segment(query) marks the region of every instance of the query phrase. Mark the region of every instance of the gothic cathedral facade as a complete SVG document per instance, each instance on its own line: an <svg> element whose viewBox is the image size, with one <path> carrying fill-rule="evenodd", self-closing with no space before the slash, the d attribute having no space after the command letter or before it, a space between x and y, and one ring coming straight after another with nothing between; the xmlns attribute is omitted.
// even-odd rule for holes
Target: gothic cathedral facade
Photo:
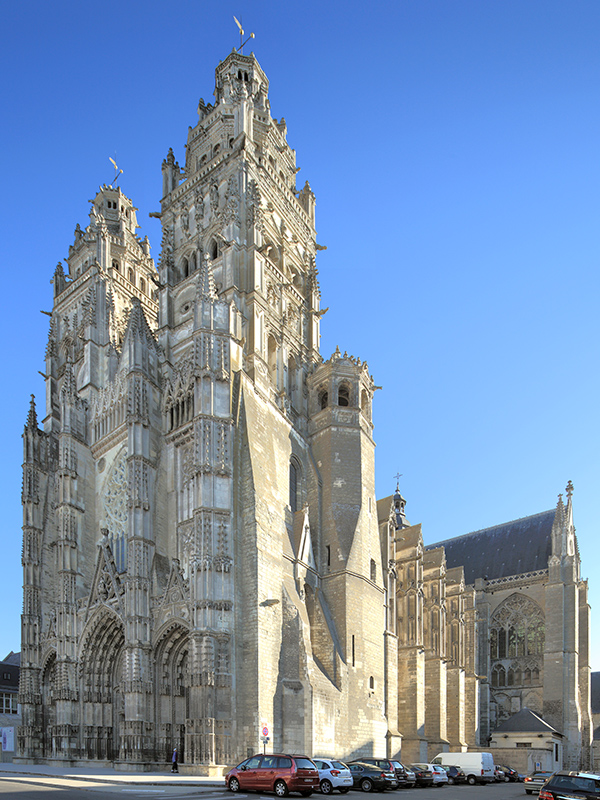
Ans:
<svg viewBox="0 0 600 800"><path fill-rule="evenodd" d="M296 192L296 159L286 140L286 123L270 117L267 78L254 57L233 52L216 69L215 105L199 102L197 126L189 129L183 169L170 151L162 166L162 250L156 271L146 241L137 237L136 209L119 188L104 185L92 203L89 226L76 229L66 272L60 263L54 274L54 300L46 356L46 409L40 430L33 398L24 434L24 593L19 750L22 759L96 759L132 764L163 763L175 745L186 763L211 769L256 751L263 726L275 751L331 751L343 740L349 753L368 753L373 741L386 742L384 628L384 576L376 511L371 407L374 385L366 363L338 352L325 362L319 353L320 295L316 265L315 197L308 183Z"/></svg>
<svg viewBox="0 0 600 800"><path fill-rule="evenodd" d="M296 153L287 144L285 120L271 118L267 78L255 58L232 52L215 70L215 104L198 103L198 124L189 128L183 168L170 150L162 166L162 247L157 269L147 240L137 236L136 208L116 185L102 186L91 204L89 225L77 226L66 264L56 266L45 372L45 410L40 425L33 397L23 436L23 611L18 752L20 761L104 762L126 769L161 769L175 746L186 767L210 775L262 748L261 734L273 752L325 753L348 758L373 755L423 761L440 751L485 747L498 723L528 703L566 736L565 763L582 763L588 734L587 602L572 521L571 501L545 516L525 547L523 530L480 532L426 548L419 527L407 523L401 494L375 502L372 402L375 385L365 362L337 351L325 361L319 351L320 294L316 264L315 197L308 183L296 190ZM523 553L522 560L495 557L497 541Z"/></svg>

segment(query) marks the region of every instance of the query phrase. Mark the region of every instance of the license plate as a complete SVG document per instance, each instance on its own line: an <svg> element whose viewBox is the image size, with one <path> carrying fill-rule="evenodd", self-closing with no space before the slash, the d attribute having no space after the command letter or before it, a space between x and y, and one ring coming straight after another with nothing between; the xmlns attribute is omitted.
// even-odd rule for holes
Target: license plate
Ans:
<svg viewBox="0 0 600 800"><path fill-rule="evenodd" d="M307 782L313 783L313 779L309 778L305 778L304 781Z"/></svg>

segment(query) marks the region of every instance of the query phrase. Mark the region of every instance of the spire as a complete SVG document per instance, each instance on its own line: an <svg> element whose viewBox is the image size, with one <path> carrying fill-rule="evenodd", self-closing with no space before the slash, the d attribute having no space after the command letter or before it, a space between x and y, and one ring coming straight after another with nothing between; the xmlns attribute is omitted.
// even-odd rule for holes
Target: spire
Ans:
<svg viewBox="0 0 600 800"><path fill-rule="evenodd" d="M37 428L37 418L35 400L35 395L31 394L30 406L27 418L26 428L33 429Z"/></svg>
<svg viewBox="0 0 600 800"><path fill-rule="evenodd" d="M72 362L70 361L65 362L64 379L62 389L62 398L71 400L77 396L77 392L76 381Z"/></svg>
<svg viewBox="0 0 600 800"><path fill-rule="evenodd" d="M399 472L394 476L397 482L396 489L393 498L393 509L396 520L396 528L400 530L410 526L410 524L405 516L405 508L406 502L405 498L401 495L399 487L399 478L403 476Z"/></svg>
<svg viewBox="0 0 600 800"><path fill-rule="evenodd" d="M131 299L132 304L126 329L123 339L123 344L130 337L134 337L141 340L145 340L156 348L156 341L149 327L140 299L134 295Z"/></svg>

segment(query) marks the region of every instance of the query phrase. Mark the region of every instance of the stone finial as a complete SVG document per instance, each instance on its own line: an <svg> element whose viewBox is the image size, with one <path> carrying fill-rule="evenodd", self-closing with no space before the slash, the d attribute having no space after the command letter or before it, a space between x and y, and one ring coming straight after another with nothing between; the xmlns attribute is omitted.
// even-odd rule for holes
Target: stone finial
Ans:
<svg viewBox="0 0 600 800"><path fill-rule="evenodd" d="M567 497L569 502L570 501L574 490L574 488L573 484L571 480L569 480L565 492L566 490Z"/></svg>

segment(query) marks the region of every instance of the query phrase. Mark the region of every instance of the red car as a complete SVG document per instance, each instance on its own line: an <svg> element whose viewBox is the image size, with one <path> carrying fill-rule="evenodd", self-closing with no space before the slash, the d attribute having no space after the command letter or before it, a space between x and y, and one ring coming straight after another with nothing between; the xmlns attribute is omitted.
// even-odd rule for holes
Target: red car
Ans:
<svg viewBox="0 0 600 800"><path fill-rule="evenodd" d="M225 784L231 792L246 791L273 792L280 797L284 797L290 792L298 792L304 797L310 796L314 790L319 789L319 774L315 764L311 759L305 756L282 754L270 754L266 755L256 755L242 762L228 772L225 777Z"/></svg>

